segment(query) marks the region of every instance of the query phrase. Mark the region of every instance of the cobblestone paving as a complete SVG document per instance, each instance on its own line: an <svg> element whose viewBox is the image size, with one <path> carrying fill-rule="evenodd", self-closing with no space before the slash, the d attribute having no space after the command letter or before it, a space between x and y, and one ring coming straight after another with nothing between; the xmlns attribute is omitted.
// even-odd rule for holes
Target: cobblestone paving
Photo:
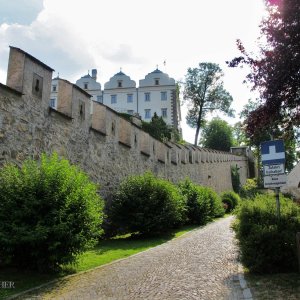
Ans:
<svg viewBox="0 0 300 300"><path fill-rule="evenodd" d="M206 300L235 299L244 299L238 278L238 274L237 249L234 238L234 234L230 228L233 217L228 217L191 232L179 238L129 258L80 275L69 278L61 283L53 285L42 291L33 293L27 297L23 296L19 299L74 299L78 300L89 299L100 299L133 300L138 299L165 300L202 299Z"/></svg>

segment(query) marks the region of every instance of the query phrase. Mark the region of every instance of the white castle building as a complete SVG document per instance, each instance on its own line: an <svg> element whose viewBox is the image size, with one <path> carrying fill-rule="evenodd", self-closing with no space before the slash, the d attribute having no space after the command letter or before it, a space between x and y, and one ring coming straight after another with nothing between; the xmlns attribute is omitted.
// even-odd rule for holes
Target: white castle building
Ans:
<svg viewBox="0 0 300 300"><path fill-rule="evenodd" d="M138 114L142 120L149 122L155 113L163 118L166 124L181 131L180 126L181 116L180 107L180 103L176 89L176 83L174 79L169 77L168 74L164 73L158 69L146 75L144 79L139 80L139 87L136 87L136 82L121 71L115 74L109 81L104 84L104 90L101 89L101 85L97 80L97 69L92 69L92 75L85 75L76 81L76 85L87 92L92 96L91 100L102 103L121 113L134 114ZM52 79L52 90L50 102L50 106L55 108L57 96L56 96L58 88L57 83L57 78Z"/></svg>

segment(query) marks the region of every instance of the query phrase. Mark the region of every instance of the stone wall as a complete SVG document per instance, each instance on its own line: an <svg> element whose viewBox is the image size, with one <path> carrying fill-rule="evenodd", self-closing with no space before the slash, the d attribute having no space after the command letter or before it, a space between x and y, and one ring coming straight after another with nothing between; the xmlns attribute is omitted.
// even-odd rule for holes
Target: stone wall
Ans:
<svg viewBox="0 0 300 300"><path fill-rule="evenodd" d="M10 161L20 164L28 157L39 158L42 152L50 153L54 151L78 165L90 175L91 179L100 185L102 195L107 196L117 188L122 179L129 175L140 174L150 170L157 175L176 182L188 177L196 183L212 187L219 192L232 189L230 167L236 165L240 168L241 182L245 182L248 172L247 161L246 157L238 156L228 153L171 143L162 143L143 131L135 124L124 119L111 109L99 103L94 103L93 114L90 114L91 104L90 95L76 86L65 80L59 80L59 90L57 110L51 109L48 105L50 96L51 72L42 63L28 55L23 69L15 67L20 60L20 51L12 49L16 55L10 54L9 70L11 65L13 70L22 70L27 76L27 80L17 81L18 86L14 86L13 81L8 82L8 86L0 85L0 165ZM42 97L35 94L32 88L36 76L42 77L43 87ZM17 74L11 78L25 78Z"/></svg>

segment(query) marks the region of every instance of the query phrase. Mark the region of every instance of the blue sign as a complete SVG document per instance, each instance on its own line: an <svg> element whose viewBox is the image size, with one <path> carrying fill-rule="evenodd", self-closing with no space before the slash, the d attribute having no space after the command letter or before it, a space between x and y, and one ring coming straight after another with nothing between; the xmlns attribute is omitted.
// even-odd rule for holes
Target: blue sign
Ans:
<svg viewBox="0 0 300 300"><path fill-rule="evenodd" d="M272 140L274 141L269 141L261 143L261 154L262 164L284 164L285 162L285 150L283 140Z"/></svg>

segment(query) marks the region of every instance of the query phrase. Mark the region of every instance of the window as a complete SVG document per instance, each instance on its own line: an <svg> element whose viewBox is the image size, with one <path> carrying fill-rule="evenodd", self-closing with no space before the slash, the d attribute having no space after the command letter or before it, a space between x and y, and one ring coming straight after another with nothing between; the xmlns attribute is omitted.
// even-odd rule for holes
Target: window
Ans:
<svg viewBox="0 0 300 300"><path fill-rule="evenodd" d="M97 102L103 103L102 96L101 95L97 95Z"/></svg>
<svg viewBox="0 0 300 300"><path fill-rule="evenodd" d="M37 74L35 73L33 73L32 90L32 94L37 97L40 98L42 98L43 86L43 78Z"/></svg>
<svg viewBox="0 0 300 300"><path fill-rule="evenodd" d="M79 115L82 121L83 120L85 119L85 105L84 101L80 100L79 101Z"/></svg>
<svg viewBox="0 0 300 300"><path fill-rule="evenodd" d="M56 100L57 99L54 98L50 99L50 104L49 104L51 108L56 108Z"/></svg>
<svg viewBox="0 0 300 300"><path fill-rule="evenodd" d="M151 109L145 109L145 119L150 119L151 117Z"/></svg>
<svg viewBox="0 0 300 300"><path fill-rule="evenodd" d="M148 92L146 93L145 94L145 101L150 101L150 93Z"/></svg>
<svg viewBox="0 0 300 300"><path fill-rule="evenodd" d="M133 101L133 94L127 94L127 103L132 103Z"/></svg>
<svg viewBox="0 0 300 300"><path fill-rule="evenodd" d="M127 113L131 115L133 115L134 111L132 110L127 110Z"/></svg>
<svg viewBox="0 0 300 300"><path fill-rule="evenodd" d="M118 87L122 87L122 81L120 79L118 82Z"/></svg>
<svg viewBox="0 0 300 300"><path fill-rule="evenodd" d="M111 95L111 104L116 104L117 102L117 96L115 95Z"/></svg>
<svg viewBox="0 0 300 300"><path fill-rule="evenodd" d="M52 91L55 92L57 91L57 86L55 85L52 86Z"/></svg>
<svg viewBox="0 0 300 300"><path fill-rule="evenodd" d="M155 85L159 85L159 79L155 79Z"/></svg>
<svg viewBox="0 0 300 300"><path fill-rule="evenodd" d="M88 89L88 83L84 83L84 89Z"/></svg>
<svg viewBox="0 0 300 300"><path fill-rule="evenodd" d="M167 118L167 108L162 108L161 111L161 115L163 118Z"/></svg>
<svg viewBox="0 0 300 300"><path fill-rule="evenodd" d="M167 99L167 92L161 92L161 99L162 101L166 101Z"/></svg>

